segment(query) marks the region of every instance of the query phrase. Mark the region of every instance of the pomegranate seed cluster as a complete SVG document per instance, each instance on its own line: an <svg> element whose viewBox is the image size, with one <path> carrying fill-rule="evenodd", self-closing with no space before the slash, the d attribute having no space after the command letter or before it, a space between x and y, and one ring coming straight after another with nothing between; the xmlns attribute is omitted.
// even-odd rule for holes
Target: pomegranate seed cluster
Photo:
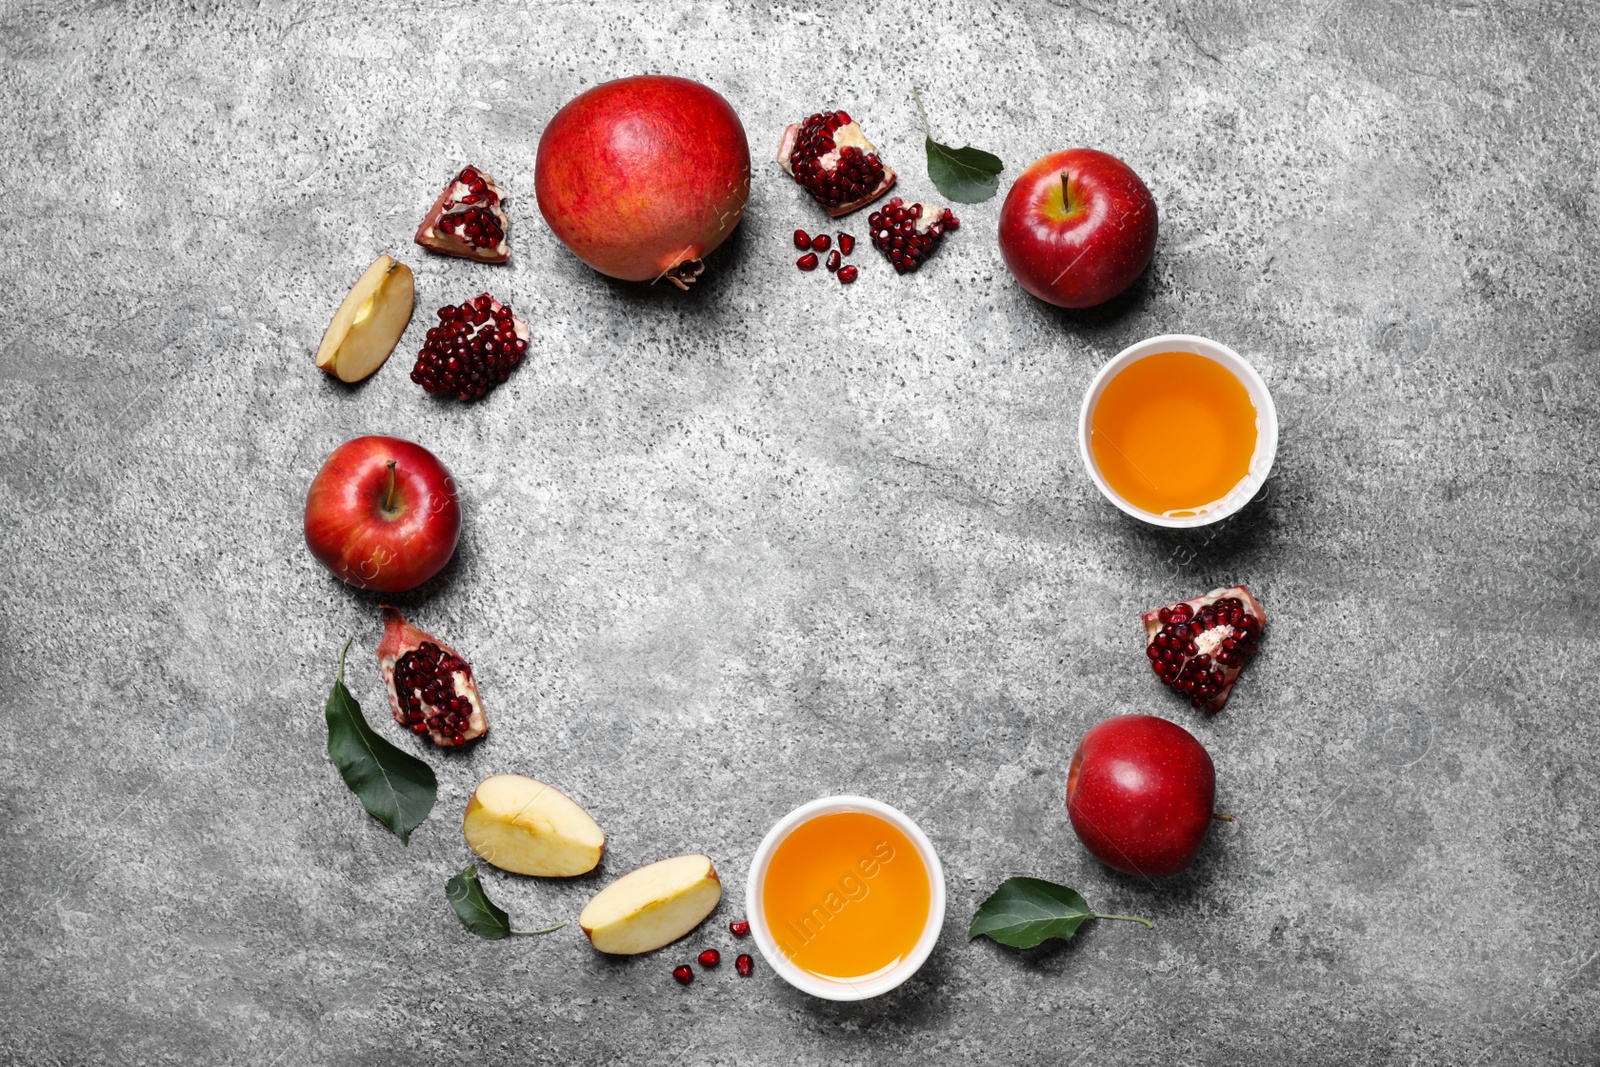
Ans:
<svg viewBox="0 0 1600 1067"><path fill-rule="evenodd" d="M1228 596L1196 611L1184 603L1158 609L1162 629L1146 648L1153 670L1165 685L1187 696L1195 707L1200 707L1219 693L1227 682L1225 671L1237 671L1254 653L1260 634L1260 620L1245 610L1241 599Z"/></svg>
<svg viewBox="0 0 1600 1067"><path fill-rule="evenodd" d="M417 734L431 732L447 736L453 744L462 744L472 713L472 706L466 698L457 693L454 676L458 671L470 675L470 668L465 661L430 642L425 642L396 661L394 678L405 726Z"/></svg>
<svg viewBox="0 0 1600 1067"><path fill-rule="evenodd" d="M720 951L714 948L705 948L696 958L702 969L711 970L719 967L722 957ZM694 980L694 969L685 962L672 969L672 976L680 985L689 986ZM750 977L753 972L753 960L750 955L741 953L736 957L735 968L741 977ZM729 928L735 937L743 938L749 934L749 922L742 920L729 923Z"/></svg>
<svg viewBox="0 0 1600 1067"><path fill-rule="evenodd" d="M410 378L431 394L452 396L463 402L479 399L505 380L521 361L527 349L526 329L519 330L513 311L486 293L458 306L446 306L438 310L439 324L427 332L424 346L418 357Z"/></svg>
<svg viewBox="0 0 1600 1067"><path fill-rule="evenodd" d="M494 210L501 203L498 195L474 168L469 167L462 170L455 180L469 190L459 198L449 202L437 225L440 230L454 236L479 249L494 249L505 239L505 232Z"/></svg>
<svg viewBox="0 0 1600 1067"><path fill-rule="evenodd" d="M917 269L932 253L942 240L944 233L959 228L959 220L946 208L937 220L919 229L924 206L919 203L905 204L901 198L895 197L869 216L872 242L890 261L897 273L903 274Z"/></svg>
<svg viewBox="0 0 1600 1067"><path fill-rule="evenodd" d="M876 153L865 153L858 147L848 146L838 152L836 160L831 167L825 167L821 159L836 150L834 132L853 121L844 110L813 114L803 121L790 161L795 178L817 202L830 209L861 199L876 190L884 177L884 167Z"/></svg>
<svg viewBox="0 0 1600 1067"><path fill-rule="evenodd" d="M842 257L850 254L855 244L854 236L841 232L838 236L838 247L833 249L833 240L827 233L820 233L814 236L810 235L803 229L795 229L793 237L795 247L806 251L795 263L802 272L814 271L821 261L818 253L827 252L826 268L830 273L835 273L842 284L851 284L859 273L853 265L842 266Z"/></svg>

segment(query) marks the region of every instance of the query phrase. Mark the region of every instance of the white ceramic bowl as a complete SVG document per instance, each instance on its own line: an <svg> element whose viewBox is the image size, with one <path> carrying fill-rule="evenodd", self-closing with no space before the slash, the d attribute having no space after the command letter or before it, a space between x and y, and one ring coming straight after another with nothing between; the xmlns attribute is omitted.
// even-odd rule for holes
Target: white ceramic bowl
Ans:
<svg viewBox="0 0 1600 1067"><path fill-rule="evenodd" d="M793 810L770 829L755 852L746 883L746 913L756 945L769 966L788 983L811 995L834 1001L859 1001L880 995L901 985L923 965L937 942L945 917L946 895L942 867L930 840L911 819L894 807L873 799L857 796L831 796L812 801ZM793 964L778 947L766 920L762 899L766 872L777 846L796 827L820 815L849 811L865 812L877 816L899 829L915 846L930 879L929 912L922 934L910 954L884 973L857 980L833 980L821 978Z"/></svg>
<svg viewBox="0 0 1600 1067"><path fill-rule="evenodd" d="M1257 493L1269 475L1275 458L1278 438L1278 424L1275 406L1263 378L1249 363L1228 346L1196 335L1171 334L1153 337L1126 348L1100 369L1085 395L1080 413L1079 447L1086 470L1103 495L1124 513L1152 525L1170 528L1195 528L1215 523L1241 510ZM1094 459L1091 441L1092 413L1109 381L1126 366L1147 356L1170 351L1193 352L1223 365L1244 385L1257 413L1257 443L1246 475L1226 496L1202 513L1171 518L1136 507L1119 496L1103 478Z"/></svg>

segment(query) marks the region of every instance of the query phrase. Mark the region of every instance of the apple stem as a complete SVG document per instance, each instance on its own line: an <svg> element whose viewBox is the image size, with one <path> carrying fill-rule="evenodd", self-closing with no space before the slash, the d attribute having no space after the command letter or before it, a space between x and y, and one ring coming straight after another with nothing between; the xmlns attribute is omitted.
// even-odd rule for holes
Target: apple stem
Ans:
<svg viewBox="0 0 1600 1067"><path fill-rule="evenodd" d="M388 483L383 505L383 511L392 513L394 509L396 488L396 463L393 459L387 463L388 473Z"/></svg>
<svg viewBox="0 0 1600 1067"><path fill-rule="evenodd" d="M1150 929L1154 929L1154 924L1149 920L1143 918L1119 915L1099 914L1095 914L1094 918L1135 922L1145 925Z"/></svg>
<svg viewBox="0 0 1600 1067"><path fill-rule="evenodd" d="M1070 213L1073 209L1069 183L1070 181L1070 176L1066 171L1062 171L1061 178L1063 197L1063 210Z"/></svg>
<svg viewBox="0 0 1600 1067"><path fill-rule="evenodd" d="M1235 816L1231 814L1213 813L1212 820L1231 823L1235 821Z"/></svg>
<svg viewBox="0 0 1600 1067"><path fill-rule="evenodd" d="M556 931L565 927L568 923L562 923L542 929L536 930L511 930L510 933L514 935L538 935L547 934Z"/></svg>

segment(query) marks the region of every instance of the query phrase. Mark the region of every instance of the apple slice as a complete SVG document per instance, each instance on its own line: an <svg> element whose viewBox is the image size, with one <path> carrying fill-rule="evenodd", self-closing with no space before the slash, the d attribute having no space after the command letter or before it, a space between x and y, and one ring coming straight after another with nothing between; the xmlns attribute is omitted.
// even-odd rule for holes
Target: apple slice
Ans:
<svg viewBox="0 0 1600 1067"><path fill-rule="evenodd" d="M710 858L696 853L655 862L623 875L592 898L580 914L579 924L595 949L610 954L635 954L654 951L688 934L714 910L722 895L722 886Z"/></svg>
<svg viewBox="0 0 1600 1067"><path fill-rule="evenodd" d="M489 777L478 785L466 809L462 828L469 846L486 861L504 870L525 875L568 877L587 873L599 863L606 839L598 824L576 802L554 787L522 775L504 774Z"/></svg>
<svg viewBox="0 0 1600 1067"><path fill-rule="evenodd" d="M386 255L380 255L360 277L341 303L320 344L316 356L316 366L348 383L362 380L378 369L397 345L410 319L414 304L414 281L411 269Z"/></svg>

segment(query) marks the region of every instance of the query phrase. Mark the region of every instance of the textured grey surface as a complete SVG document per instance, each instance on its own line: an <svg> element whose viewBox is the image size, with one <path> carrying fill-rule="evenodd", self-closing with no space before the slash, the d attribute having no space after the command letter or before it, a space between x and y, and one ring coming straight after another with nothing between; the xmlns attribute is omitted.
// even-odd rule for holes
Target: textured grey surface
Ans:
<svg viewBox="0 0 1600 1067"><path fill-rule="evenodd" d="M4 5L1 17L0 501L3 830L0 1055L5 1063L342 1063L1592 1063L1600 1055L1595 680L1598 301L1597 12L1581 3L1366 3L964 4L934 0L845 16L826 6L527 4ZM928 195L910 89L914 78L944 139L997 151L1011 176L1044 151L1083 143L1118 153L1146 177L1163 212L1160 248L1148 279L1110 309L1073 316L1033 301L1005 273L993 238L999 200L959 211L966 225L919 275L899 279L865 246L856 287L795 271L788 233L821 217L769 161L782 124L828 104L860 114L913 195ZM374 603L323 574L301 544L301 497L325 454L357 432L399 433L435 449L464 485L467 525L456 563L405 605L475 660L495 729L467 755L437 756L441 801L407 849L364 814L326 761L321 709L341 640L355 634L351 687L383 730ZM739 914L745 863L768 824L796 803L837 790L872 793L920 819L945 857L951 902L944 939L921 975L881 1002L833 1006L727 968L681 991L667 971ZM607 283L555 244L531 197L537 134L560 103L596 81L649 70L710 82L742 115L757 162L748 218L695 294ZM1092 490L1073 444L1077 402L1097 365L1135 339L1176 329L1226 340L1263 370L1283 418L1279 466L1263 500L1211 536L1170 537L1126 522ZM611 835L604 876L680 850L712 853L731 890L704 938L631 962L597 957L577 932L491 944L465 935L441 889L468 856L456 824L474 782L507 769L548 779L584 802ZM1106 871L1075 844L1062 805L1065 759L1087 725L1121 711L1156 711L1190 727L1214 753L1221 805L1237 813L1190 872L1157 889ZM1273 621L1227 713L1206 722L1157 686L1144 666L1137 611L1237 579L1257 589ZM430 310L487 286L537 326L536 355L489 401L467 408L430 402L406 377ZM315 372L310 356L341 292L379 250L417 268L420 311L392 365L355 390ZM1108 909L1152 916L1158 929L1108 923L1029 955L962 939L970 910L1003 876L1027 873L1068 882ZM495 269L423 256L408 238L447 174L467 160L489 168L513 196L513 265ZM570 920L602 877L550 885L485 871L488 890L520 920Z"/></svg>

